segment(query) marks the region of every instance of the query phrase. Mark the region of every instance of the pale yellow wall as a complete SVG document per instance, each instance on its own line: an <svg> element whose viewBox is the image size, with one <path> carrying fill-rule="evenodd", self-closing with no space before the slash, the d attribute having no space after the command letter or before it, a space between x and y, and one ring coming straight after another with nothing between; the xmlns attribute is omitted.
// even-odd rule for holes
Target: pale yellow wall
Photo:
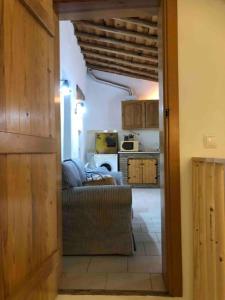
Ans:
<svg viewBox="0 0 225 300"><path fill-rule="evenodd" d="M225 0L178 0L179 46L179 78L180 100L180 130L181 164L182 220L183 242L183 262L184 284L184 295L183 300L192 300L192 221L191 188L191 165L190 160L192 156L212 156L225 157ZM78 296L73 298L61 297L58 299L81 299L83 300L90 299L94 300L106 298L114 300L130 299L131 300L155 300L176 299L174 298L148 297L134 297ZM203 134L215 135L217 139L217 149L206 150L203 146Z"/></svg>

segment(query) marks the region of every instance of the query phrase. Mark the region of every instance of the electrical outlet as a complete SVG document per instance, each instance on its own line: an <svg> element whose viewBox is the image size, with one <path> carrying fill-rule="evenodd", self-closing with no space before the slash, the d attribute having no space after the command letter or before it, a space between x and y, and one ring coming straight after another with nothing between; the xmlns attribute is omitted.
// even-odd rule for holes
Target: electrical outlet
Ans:
<svg viewBox="0 0 225 300"><path fill-rule="evenodd" d="M209 136L205 135L203 139L204 147L208 149L212 149L217 148L216 137L214 136Z"/></svg>

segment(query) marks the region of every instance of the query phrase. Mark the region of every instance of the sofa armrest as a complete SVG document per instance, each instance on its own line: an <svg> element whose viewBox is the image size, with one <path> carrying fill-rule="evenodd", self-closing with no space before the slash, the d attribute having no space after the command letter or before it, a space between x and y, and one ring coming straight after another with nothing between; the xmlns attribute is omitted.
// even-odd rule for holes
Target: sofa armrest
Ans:
<svg viewBox="0 0 225 300"><path fill-rule="evenodd" d="M74 207L83 207L87 209L91 207L96 206L96 204L103 206L103 207L108 206L117 207L118 205L122 207L130 207L131 209L132 203L132 192L130 186L86 186L84 187L78 187L66 190L63 191L63 207L73 208Z"/></svg>

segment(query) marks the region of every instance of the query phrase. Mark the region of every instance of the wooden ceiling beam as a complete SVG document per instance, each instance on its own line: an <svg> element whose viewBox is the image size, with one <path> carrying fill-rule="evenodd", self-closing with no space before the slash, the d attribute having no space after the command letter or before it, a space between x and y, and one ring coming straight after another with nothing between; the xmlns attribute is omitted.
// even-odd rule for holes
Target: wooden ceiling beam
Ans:
<svg viewBox="0 0 225 300"><path fill-rule="evenodd" d="M158 0L103 0L53 0L55 9L59 16L61 20L84 20L95 18L100 18L104 15L105 18L122 17L136 16L143 15L158 15L160 1Z"/></svg>
<svg viewBox="0 0 225 300"><path fill-rule="evenodd" d="M149 70L156 72L158 72L158 68L159 67L150 65L143 63L144 64L139 63L131 62L133 61L128 61L114 57L107 56L103 54L97 54L87 50L83 52L85 58L89 59L89 57L96 59L104 60L112 62L117 64L121 64L127 66L139 68Z"/></svg>
<svg viewBox="0 0 225 300"><path fill-rule="evenodd" d="M138 44L131 42L120 40L114 38L102 37L95 34L86 33L77 31L76 30L75 35L79 38L84 38L90 40L99 42L108 43L129 48L134 49L137 51L148 51L153 53L158 54L158 47L152 46L147 46L142 44Z"/></svg>
<svg viewBox="0 0 225 300"><path fill-rule="evenodd" d="M143 39L149 41L153 41L157 42L158 40L158 36L149 34L141 33L124 29L120 29L109 26L102 25L93 23L94 22L88 21L79 21L74 24L76 25L80 25L84 27L90 28L92 29L110 33L121 35L128 37Z"/></svg>
<svg viewBox="0 0 225 300"><path fill-rule="evenodd" d="M100 52L111 53L119 55L124 55L124 56L133 58L147 61L155 63L158 63L158 57L153 56L149 55L138 54L134 52L130 51L128 51L116 48L108 47L106 47L98 45L80 41L79 44L82 49L87 49L96 50Z"/></svg>
<svg viewBox="0 0 225 300"><path fill-rule="evenodd" d="M154 78L158 78L158 75L154 73L153 75L151 72L138 70L133 68L126 67L119 65L114 64L110 64L103 62L101 62L98 60L87 58L86 60L87 64L94 65L102 67L110 68L115 69L121 71L123 71L133 73L138 75L149 76L153 77Z"/></svg>
<svg viewBox="0 0 225 300"><path fill-rule="evenodd" d="M132 24L137 25L138 25L151 29L158 29L158 24L156 22L152 22L144 20L137 18L130 17L126 18L112 18L115 20L121 21Z"/></svg>
<svg viewBox="0 0 225 300"><path fill-rule="evenodd" d="M131 72L120 71L110 68L102 67L94 65L88 64L87 67L91 69L105 72L112 73L116 74L130 77L138 79L143 79L145 80L157 82L159 80L156 78L154 78L150 76L138 75Z"/></svg>

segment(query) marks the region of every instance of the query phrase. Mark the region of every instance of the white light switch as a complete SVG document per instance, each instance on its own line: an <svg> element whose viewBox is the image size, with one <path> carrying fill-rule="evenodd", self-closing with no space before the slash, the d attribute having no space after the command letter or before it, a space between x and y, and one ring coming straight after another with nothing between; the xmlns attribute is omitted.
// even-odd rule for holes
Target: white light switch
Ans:
<svg viewBox="0 0 225 300"><path fill-rule="evenodd" d="M203 143L204 143L204 147L209 149L216 148L217 146L216 141L216 137L214 136L204 136Z"/></svg>

